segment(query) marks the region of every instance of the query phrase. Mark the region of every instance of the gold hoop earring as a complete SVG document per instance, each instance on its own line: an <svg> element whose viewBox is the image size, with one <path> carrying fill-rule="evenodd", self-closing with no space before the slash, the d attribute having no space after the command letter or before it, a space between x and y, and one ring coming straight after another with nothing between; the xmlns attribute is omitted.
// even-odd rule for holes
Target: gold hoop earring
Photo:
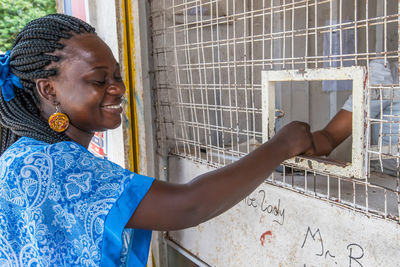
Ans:
<svg viewBox="0 0 400 267"><path fill-rule="evenodd" d="M49 117L48 122L51 129L55 131L60 133L66 131L69 126L69 119L67 115L63 113L59 112L59 104L57 104L56 107L56 112Z"/></svg>

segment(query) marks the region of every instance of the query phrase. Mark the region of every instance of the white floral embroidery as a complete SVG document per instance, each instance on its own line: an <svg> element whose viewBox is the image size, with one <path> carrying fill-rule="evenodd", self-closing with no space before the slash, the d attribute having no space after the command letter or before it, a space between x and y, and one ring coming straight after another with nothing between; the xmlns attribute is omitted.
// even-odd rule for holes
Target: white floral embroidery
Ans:
<svg viewBox="0 0 400 267"><path fill-rule="evenodd" d="M77 174L73 174L71 175L66 179L70 182L65 184L65 188L67 192L67 198L70 199L74 198L74 197L78 198L81 196L81 192L89 192L90 188L90 185L91 173L87 173Z"/></svg>
<svg viewBox="0 0 400 267"><path fill-rule="evenodd" d="M64 208L61 207L61 205L56 205L52 207L55 213L53 225L59 224L61 227L66 228L69 233L71 233L71 229L74 223L75 224L76 222L75 217L71 214Z"/></svg>

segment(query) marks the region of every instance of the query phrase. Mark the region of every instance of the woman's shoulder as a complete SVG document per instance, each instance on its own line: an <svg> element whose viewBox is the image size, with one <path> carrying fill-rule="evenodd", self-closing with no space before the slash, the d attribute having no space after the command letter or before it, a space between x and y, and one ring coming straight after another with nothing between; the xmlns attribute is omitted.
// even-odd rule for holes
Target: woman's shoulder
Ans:
<svg viewBox="0 0 400 267"><path fill-rule="evenodd" d="M0 160L0 183L5 182L14 186L15 181L26 180L28 176L30 180L40 181L45 184L49 179L59 185L63 184L67 190L69 195L73 195L80 188L96 188L102 192L105 190L111 191L109 187L114 190L120 191L134 176L140 178L136 174L109 161L95 156L84 147L74 142L67 141L51 144L35 140L30 138L22 137L1 155ZM107 184L107 188L103 189L103 184Z"/></svg>
<svg viewBox="0 0 400 267"><path fill-rule="evenodd" d="M104 159L95 156L84 147L77 143L72 141L64 141L52 144L51 144L26 137L22 137L5 151L0 158L0 162L10 165L13 163L18 165L22 164L24 165L38 163L44 163L45 165L52 166L60 171L65 170L92 170L100 173L102 170L113 171L127 171L116 164Z"/></svg>
<svg viewBox="0 0 400 267"><path fill-rule="evenodd" d="M26 157L35 156L41 155L51 157L57 157L68 154L69 155L77 155L86 154L90 157L91 153L87 149L76 143L72 142L64 141L52 144L37 140L27 137L22 137L9 147L2 155L3 158L16 157L21 159Z"/></svg>

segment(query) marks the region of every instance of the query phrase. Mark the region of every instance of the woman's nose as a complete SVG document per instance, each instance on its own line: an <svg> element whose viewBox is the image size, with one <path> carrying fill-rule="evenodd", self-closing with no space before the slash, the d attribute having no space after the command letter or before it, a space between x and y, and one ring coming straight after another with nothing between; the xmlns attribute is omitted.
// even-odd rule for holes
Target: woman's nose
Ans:
<svg viewBox="0 0 400 267"><path fill-rule="evenodd" d="M107 88L107 92L110 94L118 96L123 96L125 92L125 86L123 82L117 82L110 84L111 85Z"/></svg>

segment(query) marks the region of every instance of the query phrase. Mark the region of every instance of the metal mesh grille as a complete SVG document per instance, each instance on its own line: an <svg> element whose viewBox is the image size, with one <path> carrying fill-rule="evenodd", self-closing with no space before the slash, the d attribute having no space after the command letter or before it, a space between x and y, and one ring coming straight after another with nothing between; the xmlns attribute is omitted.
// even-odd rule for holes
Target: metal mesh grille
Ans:
<svg viewBox="0 0 400 267"><path fill-rule="evenodd" d="M273 174L266 182L310 195L367 213L399 222L399 161L398 126L400 122L400 110L395 109L400 100L398 75L399 43L398 36L399 2L392 0L356 0L352 1L334 0L192 0L160 0L151 2L152 41L153 49L158 136L158 141L169 147L172 154L217 167L222 166L238 159L258 146L262 140L261 70L276 70L320 68L339 68L345 66L365 66L369 72L372 61L391 71L391 79L373 85L369 74L368 99L367 109L372 101L379 101L381 111L376 117L367 117L368 141L374 130L378 137L377 142L367 142L367 167L374 165L377 171L370 170L364 179L359 180L325 174L316 170L299 170L286 166L281 166L280 171ZM381 174L380 170L389 159L396 166L390 175ZM327 92L331 106L339 106L343 103L337 103L339 92ZM310 87L321 87L322 83Z"/></svg>

